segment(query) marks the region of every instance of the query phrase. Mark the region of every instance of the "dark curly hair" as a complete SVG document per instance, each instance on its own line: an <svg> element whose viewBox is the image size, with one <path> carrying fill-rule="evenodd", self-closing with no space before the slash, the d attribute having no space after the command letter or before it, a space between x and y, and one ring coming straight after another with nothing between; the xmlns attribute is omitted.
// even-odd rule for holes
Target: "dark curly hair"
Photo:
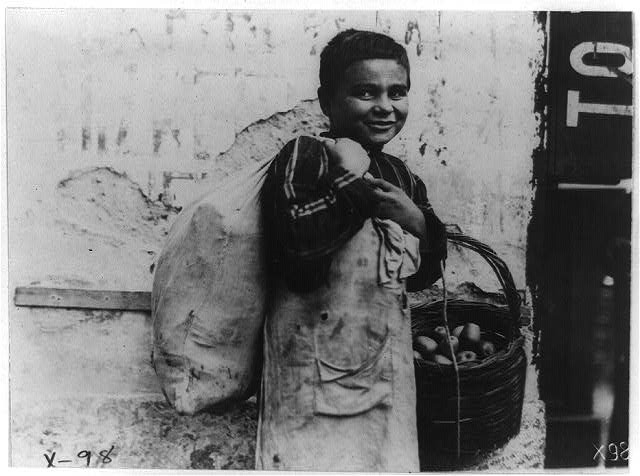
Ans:
<svg viewBox="0 0 640 476"><path fill-rule="evenodd" d="M405 68L407 75L407 87L410 88L410 69L408 57L405 48L390 37L380 33L353 29L349 29L339 33L330 40L323 50L320 57L320 86L330 95L334 93L335 87L339 82L348 66L359 60L372 59L392 59Z"/></svg>

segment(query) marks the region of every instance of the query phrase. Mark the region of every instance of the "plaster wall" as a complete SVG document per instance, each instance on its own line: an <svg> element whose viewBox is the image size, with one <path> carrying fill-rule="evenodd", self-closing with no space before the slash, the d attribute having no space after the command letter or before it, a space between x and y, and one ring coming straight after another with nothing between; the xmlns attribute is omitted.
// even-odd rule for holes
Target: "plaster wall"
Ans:
<svg viewBox="0 0 640 476"><path fill-rule="evenodd" d="M411 110L407 126L386 148L402 157L426 182L433 206L445 222L457 224L467 233L493 246L506 259L519 287L524 288L526 232L533 194L531 183L532 152L538 143L539 118L534 115L534 81L542 65L544 33L531 12L277 12L269 11L239 12L175 10L8 10L7 15L7 43L9 216L12 275L23 282L56 272L23 274L36 249L43 246L33 237L25 239L24 230L38 228L36 217L50 219L61 213L59 181L96 167L107 167L127 177L147 199L180 206L230 172L251 161L271 157L288 139L302 132L317 133L327 124L315 100L319 54L324 44L341 29L349 27L374 29L388 33L407 47L412 69ZM89 217L75 227L91 231L98 224ZM149 288L150 278L124 284L128 287ZM121 229L123 242L137 238ZM123 221L139 221L138 216L122 216ZM73 207L92 207L83 201Z"/></svg>

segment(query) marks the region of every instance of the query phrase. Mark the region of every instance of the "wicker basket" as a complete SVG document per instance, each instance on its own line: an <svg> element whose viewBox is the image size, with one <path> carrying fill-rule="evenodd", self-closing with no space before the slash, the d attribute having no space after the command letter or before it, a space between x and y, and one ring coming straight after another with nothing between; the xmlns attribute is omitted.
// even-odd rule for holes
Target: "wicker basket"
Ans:
<svg viewBox="0 0 640 476"><path fill-rule="evenodd" d="M482 302L447 300L446 305L448 323L450 328L470 322L475 322L482 328L483 338L490 338L499 350L494 354L480 361L459 363L458 369L460 400L459 421L458 425L458 401L455 369L453 365L440 365L434 362L420 359L415 360L418 429L421 452L442 453L461 458L467 458L502 445L519 432L520 428L527 361L523 347L524 341L519 329L520 311L520 297L516 289L511 275L505 264L490 247L459 233L447 233L448 241L477 252L487 261L499 279L506 298L504 306ZM427 333L438 325L444 325L443 310L446 302L442 301L412 305L412 328L414 335Z"/></svg>

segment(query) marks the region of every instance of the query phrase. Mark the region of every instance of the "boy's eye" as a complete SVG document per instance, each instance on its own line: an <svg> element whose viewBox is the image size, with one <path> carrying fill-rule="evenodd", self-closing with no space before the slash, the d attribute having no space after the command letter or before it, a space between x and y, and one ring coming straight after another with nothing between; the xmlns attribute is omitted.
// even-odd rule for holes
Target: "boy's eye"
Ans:
<svg viewBox="0 0 640 476"><path fill-rule="evenodd" d="M361 98L368 99L373 97L375 93L372 87L357 87L353 92L355 96Z"/></svg>
<svg viewBox="0 0 640 476"><path fill-rule="evenodd" d="M403 86L397 86L399 87L394 87L390 89L389 94L390 97L395 99L400 98L406 97L407 95L407 88Z"/></svg>

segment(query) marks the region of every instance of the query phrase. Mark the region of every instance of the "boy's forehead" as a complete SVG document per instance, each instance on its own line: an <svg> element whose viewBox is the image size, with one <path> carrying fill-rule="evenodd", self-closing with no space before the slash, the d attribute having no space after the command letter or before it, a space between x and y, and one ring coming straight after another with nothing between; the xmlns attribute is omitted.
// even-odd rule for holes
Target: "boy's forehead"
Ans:
<svg viewBox="0 0 640 476"><path fill-rule="evenodd" d="M407 85L408 77L406 69L394 59L364 59L358 60L350 64L344 71L342 78L343 83L351 84L365 82L373 82L382 81L390 83L398 83Z"/></svg>

